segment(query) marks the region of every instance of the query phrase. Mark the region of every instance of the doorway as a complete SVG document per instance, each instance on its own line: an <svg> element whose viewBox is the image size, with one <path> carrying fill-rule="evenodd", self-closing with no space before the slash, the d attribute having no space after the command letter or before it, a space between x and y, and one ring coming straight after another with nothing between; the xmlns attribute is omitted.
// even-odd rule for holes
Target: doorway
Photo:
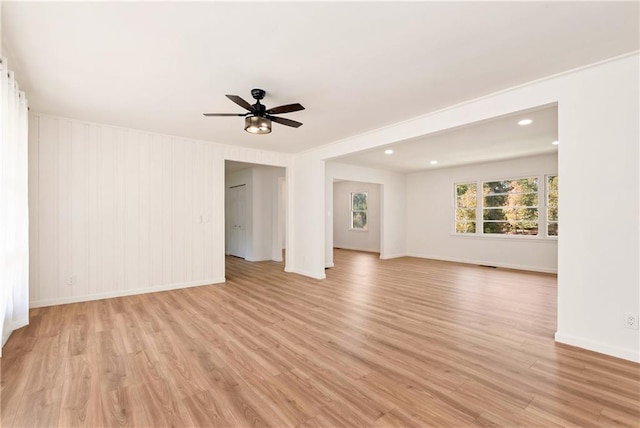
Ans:
<svg viewBox="0 0 640 428"><path fill-rule="evenodd" d="M237 185L229 187L227 191L227 234L226 253L229 255L242 258L246 258L246 247L247 243L246 236L246 184Z"/></svg>

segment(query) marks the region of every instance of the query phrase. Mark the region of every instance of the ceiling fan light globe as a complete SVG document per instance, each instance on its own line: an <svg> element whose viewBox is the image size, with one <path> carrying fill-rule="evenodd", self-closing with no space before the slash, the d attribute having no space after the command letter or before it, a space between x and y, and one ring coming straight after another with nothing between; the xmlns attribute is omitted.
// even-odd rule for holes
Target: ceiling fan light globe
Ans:
<svg viewBox="0 0 640 428"><path fill-rule="evenodd" d="M267 134L271 132L271 121L266 118L258 116L249 116L245 118L245 131L254 134Z"/></svg>

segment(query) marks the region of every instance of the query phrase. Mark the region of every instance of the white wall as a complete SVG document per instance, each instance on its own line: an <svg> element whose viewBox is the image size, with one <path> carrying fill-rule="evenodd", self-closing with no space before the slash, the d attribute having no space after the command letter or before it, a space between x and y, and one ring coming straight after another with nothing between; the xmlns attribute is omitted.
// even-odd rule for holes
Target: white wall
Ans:
<svg viewBox="0 0 640 428"><path fill-rule="evenodd" d="M233 147L207 142L189 140L135 130L33 113L30 117L29 154L30 252L30 303L33 307L213 283L224 282L224 159L287 167L291 163L291 155Z"/></svg>
<svg viewBox="0 0 640 428"><path fill-rule="evenodd" d="M214 206L214 199L221 199L220 186L221 175L214 172L216 165L223 170L220 150L211 144L149 134L142 132L40 115L32 115L30 119L36 128L30 137L32 156L30 160L31 272L30 295L31 307L193 285L209 284L224 281L221 247L214 245L218 237L214 225L221 220L221 211Z"/></svg>
<svg viewBox="0 0 640 428"><path fill-rule="evenodd" d="M333 266L333 189L333 183L335 179L359 182L375 183L380 185L380 219L381 223L380 232L380 258L385 259L403 256L406 252L405 219L406 193L406 175L394 172L343 164L332 161L326 163L325 186L325 226L324 244L326 268Z"/></svg>
<svg viewBox="0 0 640 428"><path fill-rule="evenodd" d="M244 233L241 238L244 242L240 244L244 250L245 259L251 259L253 256L253 224L252 215L253 211L254 187L253 168L248 167L244 169L235 171L225 174L225 224L226 228L225 243L225 254L229 254L229 245L228 238L234 225L235 219L231 218L229 202L229 188L242 185L245 185L245 202L244 206L245 210Z"/></svg>
<svg viewBox="0 0 640 428"><path fill-rule="evenodd" d="M334 182L333 189L333 246L339 248L375 252L380 252L380 185L378 184L347 181ZM351 192L362 192L367 193L367 230L351 230Z"/></svg>
<svg viewBox="0 0 640 428"><path fill-rule="evenodd" d="M510 237L462 236L453 234L454 204L454 183L490 179L501 179L515 177L557 174L557 155L553 154L457 167L436 169L417 173L409 174L407 178L407 199L410 203L411 209L407 210L407 229L413 232L407 234L407 255L419 257L547 272L557 272L557 240L540 237Z"/></svg>
<svg viewBox="0 0 640 428"><path fill-rule="evenodd" d="M282 246L279 252L276 249L280 240L278 225L280 194L279 186L280 182L279 178L284 177L286 173L284 168L271 167L267 166L255 166L253 170L253 235L252 256L247 260L254 261L263 261L267 260L282 261Z"/></svg>
<svg viewBox="0 0 640 428"><path fill-rule="evenodd" d="M555 340L573 345L640 362L640 343L638 331L624 328L623 317L624 312L640 313L640 250L638 197L639 193L639 57L636 53L544 79L454 106L394 125L333 143L296 157L297 168L293 179L296 201L292 207L294 216L305 215L305 222L294 221L292 243L295 248L302 247L308 255L329 239L315 228L309 229L307 224L322 224L327 213L312 195L322 190L325 181L324 160L412 138L542 105L559 103L559 147L558 172L561 177L559 211L563 219L558 244L558 329ZM305 261L293 256L289 269L296 272L302 265L307 272L321 272L326 258L319 255ZM585 210L585 201L597 198L597 208ZM612 222L610 212L599 207L616 207L616 218ZM387 205L385 189L382 203Z"/></svg>

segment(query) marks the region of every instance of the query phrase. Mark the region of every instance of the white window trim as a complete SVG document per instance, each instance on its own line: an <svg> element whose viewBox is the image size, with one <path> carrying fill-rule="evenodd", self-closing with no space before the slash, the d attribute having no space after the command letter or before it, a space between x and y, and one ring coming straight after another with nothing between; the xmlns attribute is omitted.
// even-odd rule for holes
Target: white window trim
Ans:
<svg viewBox="0 0 640 428"><path fill-rule="evenodd" d="M557 241L558 236L548 236L547 205L547 177L552 176L558 176L558 172L550 172L541 174L531 174L506 178L494 178L471 180L461 180L453 182L453 193L452 214L450 217L452 221L451 235L456 237L471 238L507 240L511 239L535 241ZM483 203L482 184L486 182L522 179L536 177L538 180L538 206L529 208L538 208L538 235L520 235L492 234L483 232ZM460 233L456 232L456 221L457 195L456 190L458 184L468 184L471 183L476 183L476 229L475 233ZM544 183L541 187L540 183Z"/></svg>

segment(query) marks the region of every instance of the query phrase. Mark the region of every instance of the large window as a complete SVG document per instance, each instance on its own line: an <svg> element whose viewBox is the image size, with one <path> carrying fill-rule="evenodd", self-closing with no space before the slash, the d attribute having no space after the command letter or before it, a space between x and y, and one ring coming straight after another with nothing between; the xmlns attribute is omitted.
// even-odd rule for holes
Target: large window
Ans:
<svg viewBox="0 0 640 428"><path fill-rule="evenodd" d="M351 195L351 229L356 230L361 230L366 231L368 227L367 224L367 193L361 192L352 192Z"/></svg>
<svg viewBox="0 0 640 428"><path fill-rule="evenodd" d="M557 206L558 191L557 182L557 176L541 176L461 183L455 183L455 232L459 234L550 236L557 236L558 225Z"/></svg>
<svg viewBox="0 0 640 428"><path fill-rule="evenodd" d="M547 176L547 236L558 236L558 176L551 176Z"/></svg>

